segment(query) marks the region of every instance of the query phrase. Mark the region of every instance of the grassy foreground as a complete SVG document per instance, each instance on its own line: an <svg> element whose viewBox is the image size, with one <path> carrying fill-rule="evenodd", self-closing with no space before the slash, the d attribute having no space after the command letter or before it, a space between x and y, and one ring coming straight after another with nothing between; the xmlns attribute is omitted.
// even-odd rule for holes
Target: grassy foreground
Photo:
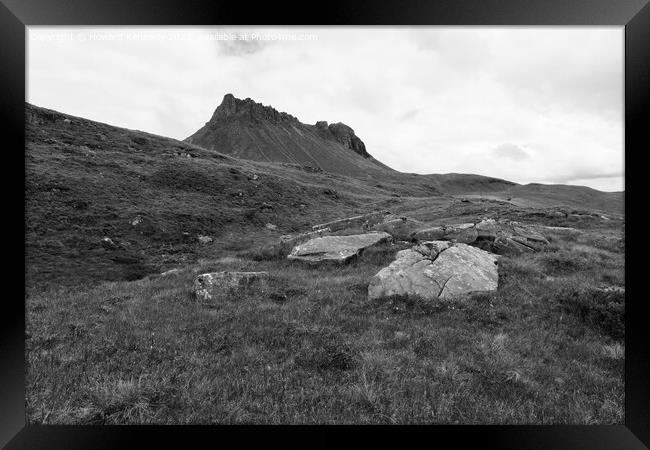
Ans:
<svg viewBox="0 0 650 450"><path fill-rule="evenodd" d="M390 244L366 251L358 261L343 267L312 268L284 260L263 260L249 250L220 255L221 259L205 260L174 275L103 284L86 288L57 288L27 294L27 410L30 423L58 424L211 423L473 423L600 424L623 423L624 387L624 293L599 289L600 285L623 286L624 240L615 229L607 236L602 232L546 232L552 243L544 253L501 259L498 292L442 303L425 302L415 298L366 299L369 278L392 260L395 252L408 244ZM190 291L197 271L242 270L269 270L272 284L219 299L212 305L197 304Z"/></svg>

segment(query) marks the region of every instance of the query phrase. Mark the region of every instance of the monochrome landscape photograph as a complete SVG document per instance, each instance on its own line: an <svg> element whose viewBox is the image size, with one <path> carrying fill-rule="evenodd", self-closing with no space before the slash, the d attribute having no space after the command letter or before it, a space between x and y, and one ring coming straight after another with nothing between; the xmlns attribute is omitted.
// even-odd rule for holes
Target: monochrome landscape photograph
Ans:
<svg viewBox="0 0 650 450"><path fill-rule="evenodd" d="M623 27L467 27L449 26L233 27L27 26L26 35L25 162L25 311L26 411L29 424L101 425L130 424L624 424L625 306Z"/></svg>

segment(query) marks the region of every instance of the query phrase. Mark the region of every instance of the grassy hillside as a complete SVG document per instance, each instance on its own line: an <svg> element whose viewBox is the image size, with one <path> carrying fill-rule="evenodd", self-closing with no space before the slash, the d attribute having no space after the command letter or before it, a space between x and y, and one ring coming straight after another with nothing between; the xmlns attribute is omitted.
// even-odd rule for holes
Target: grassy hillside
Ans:
<svg viewBox="0 0 650 450"><path fill-rule="evenodd" d="M244 161L178 141L137 131L123 129L27 105L27 145L25 155L26 172L25 176L27 269L28 285L51 281L67 284L100 280L135 279L192 261L205 254L257 240L267 241L280 235L308 228L311 224L372 209L380 202L403 195L430 195L438 193L426 183L411 185L391 180L375 183L332 174L293 164L275 164ZM199 235L210 235L216 242L207 248L197 241ZM265 230L265 223L278 225L276 233Z"/></svg>
<svg viewBox="0 0 650 450"><path fill-rule="evenodd" d="M296 164L254 162L234 158L179 141L133 130L127 130L26 104L27 114L25 167L27 285L34 286L50 283L67 284L136 279L195 261L202 256L268 242L284 234L307 229L313 224L379 209L387 209L423 220L466 218L495 214L523 218L541 214L535 208L478 198L465 203L448 195L463 192L478 192L489 186L494 190L503 189L505 181L471 175L418 176L394 172L380 177L356 178L317 170ZM203 246L197 239L202 235L213 237L213 243ZM551 219L542 214L535 219L557 224L566 220ZM278 226L276 232L265 229L267 222Z"/></svg>
<svg viewBox="0 0 650 450"><path fill-rule="evenodd" d="M513 202L519 203L534 207L543 207L555 205L564 205L619 215L623 214L624 197L622 192L602 192L583 186L561 185L547 185L535 183L531 184L514 186L505 192L511 198Z"/></svg>
<svg viewBox="0 0 650 450"><path fill-rule="evenodd" d="M380 179L332 174L302 165L245 161L172 139L103 124L28 105L25 163L27 414L30 423L60 424L209 423L467 423L622 424L624 416L624 237L622 216L588 209L605 198L595 191L574 206L555 206L584 191L530 189L499 180L470 175L423 176L397 173ZM499 290L446 302L426 302L414 296L368 301L367 290L370 278L393 260L396 251L412 245L402 240L367 250L349 266L308 267L259 251L285 234L310 229L311 225L383 208L431 224L454 224L492 216L537 225L550 242L543 252L499 259ZM226 270L269 271L271 285L217 298L213 304L198 304L191 287L197 273ZM521 195L512 199L503 189L517 190ZM211 236L212 242L200 243L199 236ZM159 274L174 267L180 270L165 276Z"/></svg>
<svg viewBox="0 0 650 450"><path fill-rule="evenodd" d="M404 246L396 245L367 250L359 261L347 266L311 268L283 261L257 261L225 254L215 255L175 275L125 282L109 282L93 288L63 289L31 296L27 303L28 394L27 410L30 423L105 424L146 423L403 423L596 424L623 423L624 294L597 289L601 285L623 285L623 247L620 232L556 232L547 235L552 241L546 253L501 259L498 292L474 295L458 302L427 302L414 298L367 299L368 280ZM221 297L212 305L198 304L189 291L195 274L212 270L269 270L273 281L269 287Z"/></svg>

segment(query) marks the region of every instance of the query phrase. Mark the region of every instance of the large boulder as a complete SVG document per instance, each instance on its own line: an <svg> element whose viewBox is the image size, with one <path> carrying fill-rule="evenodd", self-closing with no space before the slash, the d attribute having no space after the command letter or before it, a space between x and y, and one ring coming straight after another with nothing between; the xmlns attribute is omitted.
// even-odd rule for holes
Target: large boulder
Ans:
<svg viewBox="0 0 650 450"><path fill-rule="evenodd" d="M448 298L478 291L493 291L497 289L498 282L497 257L483 250L461 243L437 242L429 242L398 252L396 260L388 266L379 271L371 280L368 289L368 297L372 299L395 295L417 296L427 299Z"/></svg>
<svg viewBox="0 0 650 450"><path fill-rule="evenodd" d="M251 285L255 283L262 283L268 280L269 276L268 272L214 272L199 275L195 280L193 288L196 298L206 301L213 299L221 294L231 292Z"/></svg>
<svg viewBox="0 0 650 450"><path fill-rule="evenodd" d="M330 262L344 263L358 256L364 249L388 240L392 237L386 232L373 232L364 234L341 236L326 236L312 239L303 244L295 246L287 258L291 259L312 263Z"/></svg>

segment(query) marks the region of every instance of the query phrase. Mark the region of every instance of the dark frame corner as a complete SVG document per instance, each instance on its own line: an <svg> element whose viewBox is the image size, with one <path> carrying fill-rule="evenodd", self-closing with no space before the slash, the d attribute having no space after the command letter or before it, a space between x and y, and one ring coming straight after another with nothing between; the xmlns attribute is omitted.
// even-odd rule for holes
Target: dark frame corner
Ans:
<svg viewBox="0 0 650 450"><path fill-rule="evenodd" d="M296 2L265 2L253 7L247 2L232 2L196 0L189 5L181 0L133 0L129 2L106 0L0 0L0 37L2 121L7 131L3 139L5 157L15 158L15 164L24 167L24 159L19 149L24 147L25 67L25 27L32 25L209 25L245 23L249 24L380 25L600 25L625 26L625 184L626 240L634 242L639 232L631 226L631 217L640 213L632 207L632 197L644 195L632 186L637 177L632 174L639 165L632 162L647 148L645 132L650 94L650 8L647 0L453 0L425 2L361 1L354 4L337 0L313 9ZM455 446L477 442L481 447L523 449L641 449L650 446L650 396L647 386L650 379L650 357L643 310L645 296L632 277L628 277L626 316L626 379L625 426L507 426L419 427L415 430L376 427L358 429L369 438L376 440L408 438L415 431L432 443L448 440ZM213 444L225 444L224 434L232 434L241 444L251 438L250 427L96 427L25 426L24 292L22 297L5 294L0 332L0 444L9 448L111 448L131 447L138 439L146 439L149 448L153 442L176 446L187 439L208 437ZM307 438L310 443L326 444L331 431L316 427L264 427L254 429L272 437L281 432L283 445ZM24 218L24 200L14 195L11 204L15 212L10 215L12 236L21 235L18 217ZM7 277L16 286L24 269L24 264L12 263L14 273ZM4 176L5 192L16 193L18 180ZM626 252L626 267L641 250L628 245ZM286 10L301 12L296 15L287 15ZM24 172L14 171L19 180Z"/></svg>

